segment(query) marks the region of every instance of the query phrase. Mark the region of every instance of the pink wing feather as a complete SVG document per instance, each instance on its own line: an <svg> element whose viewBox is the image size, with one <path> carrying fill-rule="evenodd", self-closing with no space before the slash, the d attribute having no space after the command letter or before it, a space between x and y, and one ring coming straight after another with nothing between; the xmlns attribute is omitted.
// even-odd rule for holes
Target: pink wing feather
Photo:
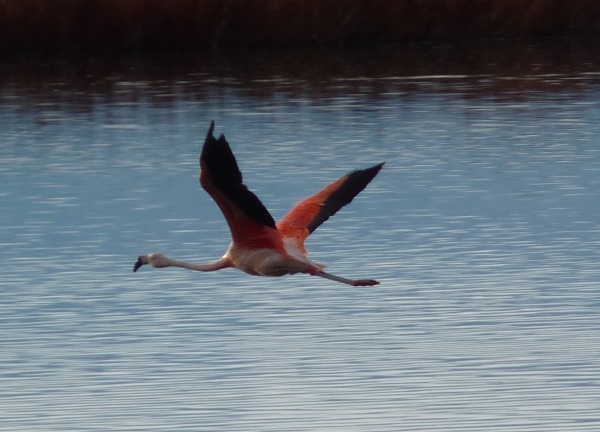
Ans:
<svg viewBox="0 0 600 432"><path fill-rule="evenodd" d="M294 239L296 247L306 255L304 241L312 232L344 206L350 203L358 193L364 189L383 167L384 162L363 170L355 170L351 172L330 184L320 191L296 204L288 214L277 224L277 228L284 239Z"/></svg>

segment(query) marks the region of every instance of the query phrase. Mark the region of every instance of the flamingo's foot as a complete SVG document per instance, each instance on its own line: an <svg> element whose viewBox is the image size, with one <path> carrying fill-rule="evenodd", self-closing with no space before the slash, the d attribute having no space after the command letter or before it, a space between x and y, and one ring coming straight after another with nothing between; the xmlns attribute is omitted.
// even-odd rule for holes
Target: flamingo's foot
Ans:
<svg viewBox="0 0 600 432"><path fill-rule="evenodd" d="M380 284L381 283L377 281L372 279L363 279L361 280L353 280L351 284L353 286L372 286Z"/></svg>

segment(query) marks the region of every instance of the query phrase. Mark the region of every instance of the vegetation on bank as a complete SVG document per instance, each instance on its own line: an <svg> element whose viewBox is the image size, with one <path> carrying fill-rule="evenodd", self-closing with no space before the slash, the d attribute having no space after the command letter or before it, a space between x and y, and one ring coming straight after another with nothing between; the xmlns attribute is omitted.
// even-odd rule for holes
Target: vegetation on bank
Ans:
<svg viewBox="0 0 600 432"><path fill-rule="evenodd" d="M345 45L405 41L574 36L600 36L600 2L596 0L309 0L29 0L0 0L0 48L4 50L37 49L138 48L143 49L259 46L272 47L307 45Z"/></svg>

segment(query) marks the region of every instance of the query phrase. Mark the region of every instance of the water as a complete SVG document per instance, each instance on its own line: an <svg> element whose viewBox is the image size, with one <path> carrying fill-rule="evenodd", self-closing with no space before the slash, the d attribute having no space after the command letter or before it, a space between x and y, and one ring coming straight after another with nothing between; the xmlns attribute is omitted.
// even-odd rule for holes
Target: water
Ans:
<svg viewBox="0 0 600 432"><path fill-rule="evenodd" d="M398 431L506 430L591 431L600 427L600 222L600 63L578 61L578 55L538 58L526 47L521 50L525 65L511 56L498 66L478 50L468 62L430 52L377 53L366 64L351 55L332 56L233 58L204 61L127 58L114 63L101 59L48 61L40 59L13 61L3 65L0 110L0 197L1 289L0 430L115 430ZM198 152L211 118L232 144L247 183L278 219L298 200L350 170L387 160L384 170L356 200L315 232L308 242L311 257L343 277L378 278L382 285L359 289L307 276L257 278L232 270L203 274L176 269L131 271L137 254L155 251L201 263L221 256L230 238L218 208L198 185Z"/></svg>

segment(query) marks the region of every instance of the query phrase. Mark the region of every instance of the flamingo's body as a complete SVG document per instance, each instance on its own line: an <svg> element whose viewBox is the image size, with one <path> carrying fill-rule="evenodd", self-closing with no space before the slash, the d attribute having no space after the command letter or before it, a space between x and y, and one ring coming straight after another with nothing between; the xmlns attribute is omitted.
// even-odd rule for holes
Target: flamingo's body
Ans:
<svg viewBox="0 0 600 432"><path fill-rule="evenodd" d="M252 275L273 276L300 273L315 275L355 286L375 285L380 282L370 279L352 280L332 275L323 271L324 265L309 261L304 244L305 239L319 226L362 191L381 169L384 162L364 170L356 170L335 181L319 192L301 201L277 224L257 196L242 183L242 175L228 143L222 134L217 140L213 135L214 123L212 121L200 157L200 183L216 202L223 213L231 231L232 241L225 255L217 261L207 264L192 264L175 260L157 253L140 256L136 262L133 271L147 263L157 268L174 266L201 271L214 271L232 266Z"/></svg>

